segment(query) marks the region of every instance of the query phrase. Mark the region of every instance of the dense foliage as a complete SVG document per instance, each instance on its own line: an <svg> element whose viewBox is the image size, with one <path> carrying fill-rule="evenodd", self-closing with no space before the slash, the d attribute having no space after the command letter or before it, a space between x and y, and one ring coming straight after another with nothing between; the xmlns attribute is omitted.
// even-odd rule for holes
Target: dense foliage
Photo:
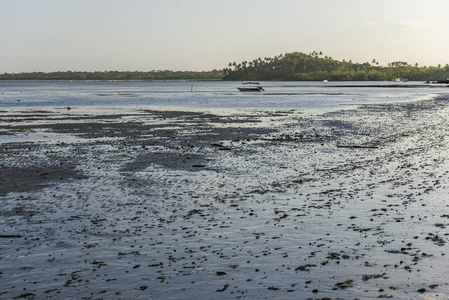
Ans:
<svg viewBox="0 0 449 300"><path fill-rule="evenodd" d="M216 70L200 72L186 71L175 71L163 70L153 71L145 72L136 71L132 72L126 71L82 72L69 71L65 72L56 72L46 73L40 72L11 74L11 73L0 74L0 80L176 80L180 79L187 80L221 80L224 75L223 70Z"/></svg>
<svg viewBox="0 0 449 300"><path fill-rule="evenodd" d="M41 72L9 74L11 73L0 74L0 80L239 80L266 80L315 81L328 80L337 81L383 81L398 78L414 81L431 81L446 80L449 76L449 64L443 67L439 65L435 67L429 66L420 67L416 64L412 66L406 62L398 61L390 63L386 66L382 66L374 59L369 63L354 63L350 61L338 61L315 51L309 54L296 52L283 54L270 58L257 58L250 62L244 61L240 63L229 63L228 67L221 70L203 71L204 72L156 70L146 72L134 71L74 72L70 71L45 73Z"/></svg>
<svg viewBox="0 0 449 300"><path fill-rule="evenodd" d="M399 61L390 63L384 67L380 65L374 58L372 63L354 63L351 61L338 61L326 56L321 53L315 52L308 54L295 52L268 58L259 58L249 62L245 61L241 63L229 63L229 68L224 69L224 80L283 80L306 81L326 80L341 81L380 81L391 80L395 78L407 79L413 81L428 81L443 80L449 77L449 65L433 67L420 67L416 64L413 66L405 62Z"/></svg>

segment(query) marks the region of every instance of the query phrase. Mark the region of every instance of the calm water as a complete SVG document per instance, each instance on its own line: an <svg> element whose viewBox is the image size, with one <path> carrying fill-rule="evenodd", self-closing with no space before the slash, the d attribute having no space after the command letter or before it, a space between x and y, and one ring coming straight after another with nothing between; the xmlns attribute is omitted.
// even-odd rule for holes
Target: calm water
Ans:
<svg viewBox="0 0 449 300"><path fill-rule="evenodd" d="M188 82L182 81L150 82L66 81L0 81L0 110L60 107L71 107L91 109L96 108L106 110L131 110L145 108L217 109L296 109L319 112L342 109L351 105L377 103L385 103L420 100L429 98L439 94L447 93L448 89L443 85L427 85L420 82L397 83L385 82L261 82L266 92L256 93L241 93L236 88L241 82Z"/></svg>

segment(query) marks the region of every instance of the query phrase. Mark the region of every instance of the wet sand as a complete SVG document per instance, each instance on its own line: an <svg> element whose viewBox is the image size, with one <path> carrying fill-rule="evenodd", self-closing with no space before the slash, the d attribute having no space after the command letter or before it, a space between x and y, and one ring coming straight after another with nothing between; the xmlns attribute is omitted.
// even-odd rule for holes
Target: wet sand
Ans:
<svg viewBox="0 0 449 300"><path fill-rule="evenodd" d="M133 114L90 115L78 112L76 108L0 112L0 299L136 299L350 299L354 298L443 299L449 297L447 251L449 212L447 200L449 163L449 98L401 104L368 105L326 114L314 114L297 111L243 111L235 113L148 110Z"/></svg>

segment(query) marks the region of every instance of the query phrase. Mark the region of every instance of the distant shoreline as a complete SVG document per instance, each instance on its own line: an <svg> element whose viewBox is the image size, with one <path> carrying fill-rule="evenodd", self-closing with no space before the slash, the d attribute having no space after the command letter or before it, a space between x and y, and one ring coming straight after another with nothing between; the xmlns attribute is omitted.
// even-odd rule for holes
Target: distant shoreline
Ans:
<svg viewBox="0 0 449 300"><path fill-rule="evenodd" d="M128 82L132 83L137 82L145 83L150 82L225 82L239 82L239 80L204 79L170 79L162 80L164 79L152 80L137 80L133 79L125 80L107 80L95 79L91 80L83 79L6 79L0 79L0 83L12 82L16 81L17 82L49 82L53 81L68 82L119 82L123 83ZM326 83L325 87L340 88L382 88L387 86L390 88L410 88L439 87L448 83L441 82L412 81L416 84L404 84L398 83L386 85L387 84L372 84L356 85L352 84L342 85L338 85L332 84L332 82L336 83L353 82L368 82L391 83L391 81L379 81L357 80L337 80ZM299 82L322 83L322 81L312 80L263 80L262 82L270 83L281 82ZM294 84L284 85L266 85L264 86L289 87L294 87ZM304 84L299 86L304 87ZM449 87L449 84L446 86Z"/></svg>
<svg viewBox="0 0 449 300"><path fill-rule="evenodd" d="M260 58L249 61L228 63L228 67L206 71L184 71L162 70L140 71L69 71L6 73L0 75L0 80L122 80L184 80L189 81L193 80L254 81L392 81L396 82L401 81L440 81L444 83L449 83L449 64L434 66L424 66L412 65L404 61L389 62L388 66L381 66L375 59L370 63L355 63L351 61L339 61L315 52L308 54L297 52L292 52L269 58Z"/></svg>

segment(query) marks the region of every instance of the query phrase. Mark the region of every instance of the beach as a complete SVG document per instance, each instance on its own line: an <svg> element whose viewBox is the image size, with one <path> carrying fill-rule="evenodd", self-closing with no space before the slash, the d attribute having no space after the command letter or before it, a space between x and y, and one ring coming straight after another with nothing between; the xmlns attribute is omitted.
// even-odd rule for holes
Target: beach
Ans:
<svg viewBox="0 0 449 300"><path fill-rule="evenodd" d="M51 107L0 111L0 299L308 299L356 299L383 298L406 299L444 299L449 297L447 249L449 216L447 197L449 189L449 96L441 95L433 99L396 103L362 104L335 111L316 113L297 109L221 111L158 109L142 109L136 112L88 114L73 107Z"/></svg>

